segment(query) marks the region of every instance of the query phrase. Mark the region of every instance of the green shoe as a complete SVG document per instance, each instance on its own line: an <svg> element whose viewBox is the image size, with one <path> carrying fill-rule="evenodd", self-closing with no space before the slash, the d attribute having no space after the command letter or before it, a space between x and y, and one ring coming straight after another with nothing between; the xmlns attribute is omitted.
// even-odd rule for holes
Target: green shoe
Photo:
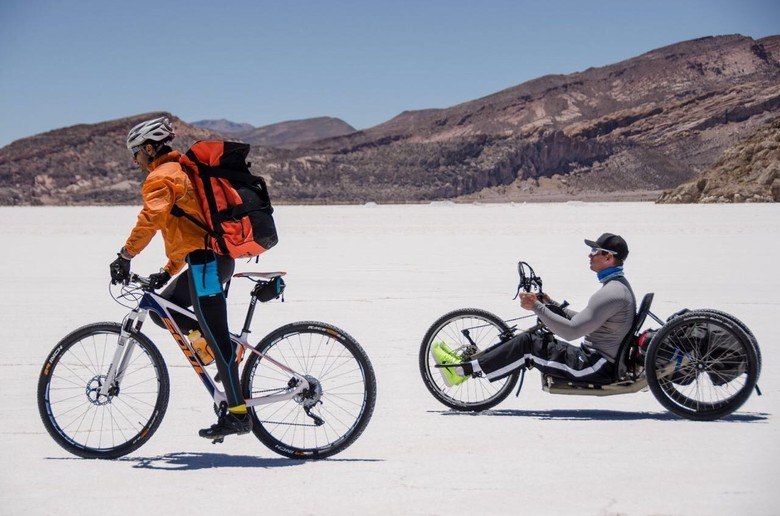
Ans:
<svg viewBox="0 0 780 516"><path fill-rule="evenodd" d="M440 342L435 342L432 346L432 354L437 365L456 364L461 363L461 359L445 344ZM438 368L446 385L449 387L459 385L466 381L471 376L461 374L458 370L462 371L461 367L445 367Z"/></svg>

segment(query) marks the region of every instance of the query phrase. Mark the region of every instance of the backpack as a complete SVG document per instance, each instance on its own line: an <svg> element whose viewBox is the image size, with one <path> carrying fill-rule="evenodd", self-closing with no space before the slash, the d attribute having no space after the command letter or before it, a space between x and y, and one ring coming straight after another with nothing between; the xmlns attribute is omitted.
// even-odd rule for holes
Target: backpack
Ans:
<svg viewBox="0 0 780 516"><path fill-rule="evenodd" d="M205 247L219 254L237 258L245 258L259 255L277 244L278 237L273 217L273 210L264 178L250 173L246 159L250 148L248 144L234 142L212 141L197 141L180 159L180 164L188 175L195 191L206 222L204 224L175 205L170 214L176 216L184 216L207 232Z"/></svg>

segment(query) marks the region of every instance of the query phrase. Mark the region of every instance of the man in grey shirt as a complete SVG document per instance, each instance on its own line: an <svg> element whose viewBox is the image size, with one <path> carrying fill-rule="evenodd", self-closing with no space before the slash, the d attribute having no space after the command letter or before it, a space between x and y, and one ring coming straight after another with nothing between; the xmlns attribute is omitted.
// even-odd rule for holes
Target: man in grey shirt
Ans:
<svg viewBox="0 0 780 516"><path fill-rule="evenodd" d="M634 294L623 273L623 264L628 254L628 247L623 237L605 232L596 241L584 240L591 249L589 256L590 269L598 274L602 287L592 295L586 307L579 312L563 308L566 316L558 315L550 305L559 305L545 295L540 296L535 293L521 293L521 307L534 312L550 331L568 341L585 336L582 346L578 346L557 340L551 335L544 337L534 333L523 333L505 342L493 346L477 356L470 362L463 364L459 356L444 343L435 343L432 350L435 360L440 364L460 364L449 368L440 368L445 381L450 386L461 384L473 374L480 374L492 381L505 377L531 360L540 371L580 381L609 381L612 376L612 367L620 344L632 325L636 309Z"/></svg>

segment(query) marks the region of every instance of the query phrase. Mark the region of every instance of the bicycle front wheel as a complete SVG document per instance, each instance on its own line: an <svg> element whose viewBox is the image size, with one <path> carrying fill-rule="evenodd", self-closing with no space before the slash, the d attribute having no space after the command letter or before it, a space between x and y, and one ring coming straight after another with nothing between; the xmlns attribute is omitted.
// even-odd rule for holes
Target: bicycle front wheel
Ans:
<svg viewBox="0 0 780 516"><path fill-rule="evenodd" d="M432 355L432 345L437 342L444 343L461 357L464 363L487 348L501 341L501 335L509 331L507 324L494 314L480 309L467 308L449 312L435 321L424 336L419 353L419 366L423 381L433 396L443 404L453 409L465 411L480 411L493 407L505 399L511 392L519 377L519 371L514 372L502 379L492 382L483 377L473 377L458 385L449 386L442 376Z"/></svg>
<svg viewBox="0 0 780 516"><path fill-rule="evenodd" d="M253 431L261 442L276 453L290 458L311 459L322 459L340 452L353 443L363 432L373 413L376 397L376 380L372 366L364 350L350 335L331 325L319 322L297 322L277 329L263 339L256 347L262 356L252 353L247 360L242 376L243 395L247 399L288 392L295 387L296 381L289 370L306 377L310 387L290 400L248 407L253 421ZM276 363L282 364L290 370L279 367Z"/></svg>
<svg viewBox="0 0 780 516"><path fill-rule="evenodd" d="M152 342L143 334L132 332L126 343L122 362L125 368L120 381L113 384L104 396L101 391L118 345L121 327L118 323L96 323L79 328L62 339L55 347L46 360L39 378L37 398L40 417L48 433L64 449L80 457L108 459L123 456L138 448L151 438L158 427L166 411L169 397L169 377L162 357Z"/></svg>

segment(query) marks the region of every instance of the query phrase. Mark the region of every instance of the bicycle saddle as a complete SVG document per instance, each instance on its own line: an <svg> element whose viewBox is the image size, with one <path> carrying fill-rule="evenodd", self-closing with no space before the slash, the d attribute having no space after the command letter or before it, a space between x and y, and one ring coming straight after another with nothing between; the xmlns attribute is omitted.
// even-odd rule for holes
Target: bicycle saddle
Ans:
<svg viewBox="0 0 780 516"><path fill-rule="evenodd" d="M274 271L272 272L245 272L234 274L233 277L243 277L252 279L254 278L267 280L271 280L277 277L285 276L287 272L281 271Z"/></svg>

